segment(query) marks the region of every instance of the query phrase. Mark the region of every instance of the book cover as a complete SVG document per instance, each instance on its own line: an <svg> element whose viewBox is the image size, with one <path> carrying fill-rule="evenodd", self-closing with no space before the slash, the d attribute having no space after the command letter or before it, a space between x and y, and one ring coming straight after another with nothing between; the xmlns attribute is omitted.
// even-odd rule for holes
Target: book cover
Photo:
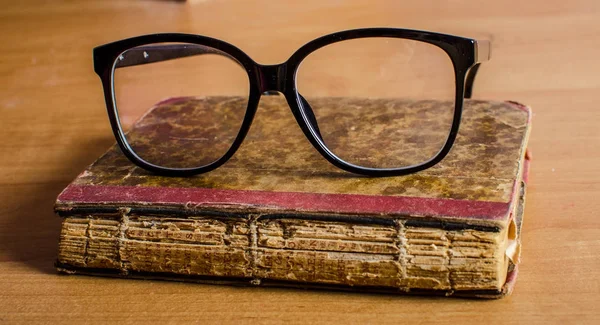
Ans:
<svg viewBox="0 0 600 325"><path fill-rule="evenodd" d="M520 247L519 238L528 168L526 146L530 128L531 109L518 103L469 100L465 102L461 127L454 148L443 161L429 169L408 176L372 178L354 175L332 166L312 148L295 122L283 98L266 95L262 100L254 123L242 147L228 163L209 173L186 178L157 176L133 165L115 146L79 175L58 197L54 210L64 218L56 267L62 272L138 278L152 278L217 283L311 287L391 292L486 297L500 297L510 292L516 278ZM231 98L177 98L158 103L130 130L143 139L146 125L156 122L177 124L183 122L201 126L202 119L192 111L210 101L226 107ZM359 99L345 98L321 98L322 105L341 110ZM423 105L439 105L435 101L413 102L415 118ZM387 105L394 99L382 99L372 105ZM195 159L191 154L179 159Z"/></svg>

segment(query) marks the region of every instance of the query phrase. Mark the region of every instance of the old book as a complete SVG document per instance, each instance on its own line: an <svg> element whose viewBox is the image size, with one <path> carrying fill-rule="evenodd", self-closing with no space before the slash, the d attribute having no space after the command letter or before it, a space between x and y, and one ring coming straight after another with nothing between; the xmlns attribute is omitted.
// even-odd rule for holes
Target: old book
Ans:
<svg viewBox="0 0 600 325"><path fill-rule="evenodd" d="M531 114L529 108L513 102L466 100L461 127L455 146L443 161L432 168L408 176L372 178L353 175L332 166L313 149L296 125L283 98L266 95L262 100L254 123L242 147L228 163L209 173L187 178L161 177L134 166L115 146L79 175L58 197L54 210L63 218L57 264L58 270L65 273L217 283L311 287L407 293L487 297L500 297L510 292L516 278L520 247L520 233L528 165L526 150ZM130 131L143 138L145 126L153 122L179 124L176 112L201 107L207 102L227 106L231 98L181 98L161 102L151 109ZM358 98L320 98L321 105L342 111ZM419 118L422 108L445 104L441 102L403 102L410 107L407 118ZM390 106L391 99L382 99L372 105ZM203 123L187 113L186 122Z"/></svg>

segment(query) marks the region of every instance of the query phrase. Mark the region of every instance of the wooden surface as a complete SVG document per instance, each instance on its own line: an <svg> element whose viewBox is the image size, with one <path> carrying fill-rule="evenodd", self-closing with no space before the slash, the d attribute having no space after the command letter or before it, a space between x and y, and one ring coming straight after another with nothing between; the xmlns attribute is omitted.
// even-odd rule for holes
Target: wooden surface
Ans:
<svg viewBox="0 0 600 325"><path fill-rule="evenodd" d="M477 1L422 1L413 5L399 1L240 1L206 0L186 4L170 1L31 1L5 1L0 10L0 116L0 324L25 322L148 323L231 323L235 322L288 323L304 322L379 323L433 322L446 323L600 323L600 204L598 198L600 191L600 95L600 1ZM532 106L535 112L531 146L534 158L524 224L522 266L514 294L500 301L481 301L276 289L242 288L56 275L54 269L60 221L51 210L56 195L86 166L114 142L107 119L99 81L92 71L91 49L96 45L149 32L189 32L217 37L237 45L260 63L280 63L306 41L335 30L371 26L392 26L432 30L468 36L492 36L494 45L492 61L481 68L475 91L476 98L518 100Z"/></svg>

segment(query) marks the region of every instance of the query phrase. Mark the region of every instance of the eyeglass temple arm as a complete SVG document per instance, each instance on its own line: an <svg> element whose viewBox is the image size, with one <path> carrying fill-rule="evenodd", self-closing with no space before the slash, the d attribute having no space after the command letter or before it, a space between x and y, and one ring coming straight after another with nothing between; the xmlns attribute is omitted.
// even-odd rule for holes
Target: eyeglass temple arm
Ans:
<svg viewBox="0 0 600 325"><path fill-rule="evenodd" d="M487 61L491 58L491 42L488 40L476 40L475 43L475 54L476 52L475 63L469 70L466 77L465 86L464 98L471 98L473 89L473 86L480 64Z"/></svg>
<svg viewBox="0 0 600 325"><path fill-rule="evenodd" d="M198 55L209 54L218 54L229 58L239 64L238 61L228 54L217 49L195 44L193 45L154 45L140 46L129 50L120 55L115 66L117 68L147 64Z"/></svg>

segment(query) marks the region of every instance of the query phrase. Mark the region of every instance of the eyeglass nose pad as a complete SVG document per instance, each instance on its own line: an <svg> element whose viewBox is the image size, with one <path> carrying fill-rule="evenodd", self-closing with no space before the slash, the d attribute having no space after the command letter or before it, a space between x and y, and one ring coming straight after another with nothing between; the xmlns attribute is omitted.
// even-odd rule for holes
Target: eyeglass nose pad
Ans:
<svg viewBox="0 0 600 325"><path fill-rule="evenodd" d="M313 127L320 140L323 141L317 122L312 108L311 107L302 95L298 94L305 113L309 121Z"/></svg>

